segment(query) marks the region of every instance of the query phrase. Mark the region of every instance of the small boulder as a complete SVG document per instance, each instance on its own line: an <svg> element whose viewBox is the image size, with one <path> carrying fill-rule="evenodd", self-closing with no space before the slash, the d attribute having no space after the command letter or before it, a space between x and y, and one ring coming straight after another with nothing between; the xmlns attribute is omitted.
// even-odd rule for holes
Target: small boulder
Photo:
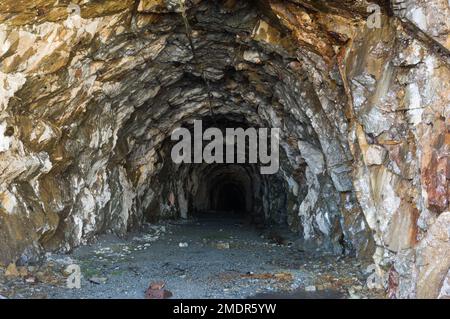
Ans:
<svg viewBox="0 0 450 319"><path fill-rule="evenodd" d="M20 275L20 274L17 268L15 263L11 263L6 269L5 274L6 277L19 277Z"/></svg>

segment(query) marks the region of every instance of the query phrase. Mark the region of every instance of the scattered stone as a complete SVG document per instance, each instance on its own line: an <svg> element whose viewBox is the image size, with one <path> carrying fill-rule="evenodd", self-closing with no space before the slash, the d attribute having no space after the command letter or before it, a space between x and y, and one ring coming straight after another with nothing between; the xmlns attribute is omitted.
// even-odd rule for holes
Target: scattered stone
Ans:
<svg viewBox="0 0 450 319"><path fill-rule="evenodd" d="M107 278L103 277L91 277L89 280L90 282L98 285L103 284L105 284L107 282Z"/></svg>
<svg viewBox="0 0 450 319"><path fill-rule="evenodd" d="M276 273L274 276L277 280L282 281L293 281L293 275L290 273L282 272L284 273Z"/></svg>
<svg viewBox="0 0 450 319"><path fill-rule="evenodd" d="M240 276L243 278L248 278L262 280L271 280L284 281L288 282L293 280L293 278L292 274L288 273L278 273L274 274L268 273L259 273L247 272L247 273Z"/></svg>
<svg viewBox="0 0 450 319"><path fill-rule="evenodd" d="M240 276L244 278L259 279L263 280L272 279L274 277L273 274L269 273L262 273L258 274L252 273L248 273Z"/></svg>
<svg viewBox="0 0 450 319"><path fill-rule="evenodd" d="M227 242L219 242L217 243L216 244L216 248L219 249L223 250L224 249L230 249L230 244Z"/></svg>
<svg viewBox="0 0 450 319"><path fill-rule="evenodd" d="M164 289L165 285L165 283L161 281L157 282L152 282L147 290L145 294L145 298L148 299L166 299L170 298L174 294L168 290Z"/></svg>
<svg viewBox="0 0 450 319"><path fill-rule="evenodd" d="M273 231L269 233L267 238L273 243L277 244L278 245L285 245L289 242L281 236L281 235L276 232Z"/></svg>
<svg viewBox="0 0 450 319"><path fill-rule="evenodd" d="M316 291L316 287L314 286L306 286L305 289L305 291L310 292L314 292Z"/></svg>
<svg viewBox="0 0 450 319"><path fill-rule="evenodd" d="M355 291L354 287L352 287L348 290L349 298L352 299L361 299L361 295L360 297L359 295L355 293Z"/></svg>
<svg viewBox="0 0 450 319"><path fill-rule="evenodd" d="M17 267L18 272L20 277L24 277L28 276L28 271L26 267Z"/></svg>
<svg viewBox="0 0 450 319"><path fill-rule="evenodd" d="M152 282L149 287L150 287L150 289L156 290L160 290L164 288L165 286L165 282L161 281L157 281L159 282Z"/></svg>
<svg viewBox="0 0 450 319"><path fill-rule="evenodd" d="M12 263L6 268L5 275L7 277L19 277L20 275L20 274L15 264L16 263Z"/></svg>

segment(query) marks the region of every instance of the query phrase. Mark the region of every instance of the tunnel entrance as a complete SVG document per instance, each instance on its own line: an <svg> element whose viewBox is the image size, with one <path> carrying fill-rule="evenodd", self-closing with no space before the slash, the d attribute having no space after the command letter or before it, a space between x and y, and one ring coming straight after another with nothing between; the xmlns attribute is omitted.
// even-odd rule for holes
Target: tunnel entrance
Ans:
<svg viewBox="0 0 450 319"><path fill-rule="evenodd" d="M177 164L171 160L173 146L180 141L167 138L163 143L163 150L160 154L161 160L164 164L158 177L160 177L160 183L167 188L163 191L174 196L169 196L168 205L160 205L159 217L176 217L187 218L209 216L235 217L255 221L260 225L276 223L287 225L287 211L286 192L281 190L287 185L280 171L274 174L261 174L261 162L249 163L250 141L246 135L244 146L240 151L245 153L245 161L242 163L237 160L238 150L237 138L232 142L226 138L222 140L224 151L231 143L235 146L234 163L209 163L181 162ZM240 129L244 131L251 127L257 129L261 127L270 127L269 123L249 123L248 119L230 114L213 116L209 114L194 121L202 120L203 132L212 128L222 131L224 137L226 131ZM191 136L195 135L195 121L180 124L191 132ZM192 149L195 149L195 142L191 140ZM256 142L257 150L260 144L258 138ZM209 143L204 141L202 147ZM266 146L271 142L269 137ZM151 215L155 211L153 205Z"/></svg>
<svg viewBox="0 0 450 319"><path fill-rule="evenodd" d="M284 225L295 235L301 249L373 258L381 280L393 264L419 271L411 277L399 273L402 282L426 282L428 268L415 261L434 238L432 228L447 224L448 199L447 148L448 124L448 52L440 45L449 43L440 21L447 16L447 7L426 6L426 1L414 1L399 20L388 5L399 1L374 1L381 6L382 27L370 28L366 1L143 1L75 1L80 7L59 0L53 9L49 0L38 1L30 8L7 0L0 35L5 44L0 51L1 162L0 213L0 264L5 265L32 258L50 250L68 252L106 232L122 236L149 223L193 220L202 214L221 218L239 214L265 226ZM259 164L173 163L170 154L170 134L175 128L190 127L200 119L206 128L280 128L280 170L269 177L261 174ZM432 275L442 283L445 274ZM424 14L417 21L416 11ZM42 12L35 20L35 11Z"/></svg>
<svg viewBox="0 0 450 319"><path fill-rule="evenodd" d="M364 217L358 209L349 174L352 158L347 143L347 128L343 111L345 91L337 91L337 86L325 87L319 96L316 89L319 79L315 66L323 63L310 56L292 51L293 47L283 45L293 41L285 28L276 27L277 47L266 45L265 36L271 34L267 21L261 19L260 9L243 3L230 12L208 2L202 9L189 11L184 22L180 14L167 19L177 27L169 32L166 44L156 56L148 72L153 75L145 85L154 89L141 107L137 107L126 120L117 143L117 162L124 162L126 173L114 172L114 180L122 181L125 174L135 191L132 204L124 197L125 205L137 213L128 222L138 224L141 217L152 222L162 219L189 219L216 212L238 213L264 226L282 225L297 236L304 247L341 253L344 244L348 253L371 236L365 230ZM223 132L228 128L280 129L279 170L271 175L260 174L261 163L237 163L233 164L197 162L174 163L171 157L172 146L177 143L169 136L177 128L187 128L194 137L195 121L203 122L203 129L216 128ZM225 25L210 24L212 15ZM337 103L326 103L326 110L322 105L326 100ZM236 28L236 21L242 22L241 27ZM115 215L120 215L120 206Z"/></svg>

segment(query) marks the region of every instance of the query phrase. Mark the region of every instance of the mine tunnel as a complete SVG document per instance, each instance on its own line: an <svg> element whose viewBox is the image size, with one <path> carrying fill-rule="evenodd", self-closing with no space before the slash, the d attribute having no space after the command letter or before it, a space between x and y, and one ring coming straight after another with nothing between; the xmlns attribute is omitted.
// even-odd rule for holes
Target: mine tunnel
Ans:
<svg viewBox="0 0 450 319"><path fill-rule="evenodd" d="M78 247L93 243L106 233L123 237L161 223L172 223L194 238L187 225L213 219L218 233L226 223L237 233L262 237L276 230L277 236L274 251L292 247L299 256L327 255L356 258L362 264L371 264L376 287L386 288L388 282L402 282L391 289L399 296L437 296L449 271L447 259L427 260L448 252L448 240L437 235L448 226L449 193L448 160L449 51L444 23L424 23L428 19L448 21L449 8L443 0L440 9L413 0L416 12L391 8L390 1L374 1L376 11L369 11L364 1L188 1L78 1L80 5L58 1L54 8L45 0L30 8L21 2L5 0L0 37L4 45L0 51L0 137L0 265L26 264L50 253L71 253ZM268 164L260 161L207 162L203 159L177 163L171 154L178 141L171 138L174 131L186 129L192 137L188 144L195 149L195 124L202 121L202 132L214 128L225 134L228 128L279 130L276 170L265 175ZM263 147L259 141L242 148L248 159L252 147ZM372 22L375 13L380 15L379 25ZM203 147L211 141L200 136ZM407 16L399 19L399 10ZM224 148L231 143L225 138Z"/></svg>
<svg viewBox="0 0 450 319"><path fill-rule="evenodd" d="M258 152L259 139L258 133L261 123L250 124L247 119L243 119L241 114L231 111L227 113L214 115L209 112L203 117L191 121L202 121L202 134L212 128L219 131L223 140L220 144L222 156L210 163L204 159L199 163L195 163L193 159L194 140L195 136L193 123L187 122L180 125L188 128L191 138L190 142L191 156L189 163L174 163L170 156L176 142L167 137L162 144L161 158L164 164L160 173L165 181L172 180L168 183L169 207L175 208L175 215L168 215L172 218L199 218L204 217L220 219L229 217L244 220L259 227L273 223L285 227L287 232L293 232L288 227L286 185L278 170L272 174L261 174L261 166L268 165L258 161L258 154L250 155L250 152ZM229 130L241 130L244 141L238 142L236 135L227 140L227 132ZM229 146L233 149L232 159L227 158L227 151ZM154 210L147 213L150 220L156 219ZM264 144L266 148L271 148L270 136ZM209 141L202 141L202 152L203 152ZM250 134L249 129L254 129L254 134ZM266 154L270 154L272 150L268 149ZM251 161L250 156L256 158ZM278 155L276 161L281 160ZM241 159L237 158L242 155Z"/></svg>
<svg viewBox="0 0 450 319"><path fill-rule="evenodd" d="M119 133L118 148L123 144L128 150L122 156L130 170L145 170L138 185L136 208L145 220L154 221L167 218L186 218L212 211L237 211L260 224L286 226L288 231L299 234L310 245L337 252L343 250L341 239L345 231L342 227L342 194L347 192L346 201L355 202L349 174L352 156L349 151L344 133L346 124L342 110L337 108L328 114L320 107L320 100L314 92L313 84L300 70L300 63L296 62L295 51L289 42L289 30L281 26L269 31L271 17L259 18L265 11L261 7L250 5L238 5L231 15L225 14L225 25L219 26L208 22L208 15L224 19L222 8L216 4L205 5L204 10L195 11L194 18L183 21L182 15L173 17L174 27L167 46L160 52L147 73L154 71L158 74L154 85L147 83L151 96L145 103L146 107L136 108L128 117ZM196 163L176 165L170 160L171 145L169 135L175 128L186 126L191 128L194 120L202 120L205 127L238 128L260 127L281 129L280 144L280 168L274 175L260 175L258 165ZM369 232L357 234L364 236L363 247L352 247L353 238L346 238L346 249L350 253L370 246L371 236ZM284 44L274 48L261 39L272 30ZM329 90L327 99L343 98L338 91ZM364 223L364 217L359 213L351 217ZM238 21L242 26L235 30L230 27ZM154 166L152 171L147 171L148 161ZM315 62L305 61L306 65L313 67ZM187 32L194 27L196 32ZM311 122L312 116L318 124Z"/></svg>
<svg viewBox="0 0 450 319"><path fill-rule="evenodd" d="M174 5L168 14L153 14L144 10L133 23L145 25L135 34L117 34L86 56L76 61L70 84L75 85L79 76L86 78L79 83L87 83L90 71L95 78L89 95L77 94L68 104L42 109L31 106L26 110L12 99L10 109L20 113L29 112L36 118L45 117L54 121L69 121L71 111L81 114L58 131L44 121L35 125L41 131L42 150L53 145L56 150L48 159L39 157L38 161L55 163L49 173L43 175L42 186L50 192L37 201L29 193L29 187L23 184L15 190L30 201L23 208L46 216L53 221L40 236L39 244L44 250L71 249L92 240L104 232L120 234L140 228L143 223L214 216L224 218L235 216L261 228L281 227L283 235L294 236L299 247L339 254L370 255L373 248L373 239L362 210L350 208L358 206L351 178L353 156L348 144L347 97L344 87L335 83L340 71L327 65L332 45L339 44L341 40L318 34L322 41L331 41L330 45L298 47L290 26L277 18L284 9L275 5L271 8L262 3L201 1L198 5L189 2ZM225 132L227 128L279 129L279 161L277 170L269 174L261 174L262 163L174 163L170 155L174 144L171 135L175 129L186 128L193 132L194 121L202 121L204 130L213 126ZM33 205L46 198L52 198L50 214ZM53 94L50 85L42 88L41 94L50 98ZM8 259L20 251L18 246L5 253ZM68 19L74 23L79 19L76 12L69 14ZM58 147L51 141L59 137Z"/></svg>

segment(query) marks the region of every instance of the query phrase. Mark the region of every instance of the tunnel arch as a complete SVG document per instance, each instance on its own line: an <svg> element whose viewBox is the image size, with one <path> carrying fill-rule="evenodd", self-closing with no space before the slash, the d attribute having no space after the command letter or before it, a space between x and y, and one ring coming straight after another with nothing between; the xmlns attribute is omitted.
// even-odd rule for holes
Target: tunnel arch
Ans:
<svg viewBox="0 0 450 319"><path fill-rule="evenodd" d="M218 3L205 1L196 5L188 4L187 19L193 31L187 34L180 10L156 14L138 13L131 21L122 16L125 32L119 28L112 33L99 33L89 54L84 54L82 43L68 66L69 71L54 74L55 85L41 88L42 98L39 103L51 102L53 107L44 109L35 106L35 101L23 95L23 106L12 100L11 110L39 119L45 118L41 125L44 132L52 131L62 146L51 154L52 172L41 185L58 185L62 193L53 197L61 200L52 206L60 215L60 221L51 227L44 245L48 248L63 246L68 249L95 238L97 234L108 231L120 234L139 227L145 221L154 221L167 218L188 218L198 211L205 211L212 208L207 188L223 169L217 166L195 165L175 165L170 158L170 134L175 128L192 125L193 120L201 119L213 125L280 128L280 169L275 175L260 176L257 164L231 168L227 178L244 173L234 181L244 189L247 213L260 217L268 224L284 224L299 237L300 245L341 253L344 236L348 253L368 249L371 234L367 230L364 216L358 206L350 176L352 157L348 143L347 95L340 81L339 69L330 63L330 48L340 43L339 39L323 37L319 45L297 46L298 40L282 20L274 24L276 7L270 9L239 2L227 9ZM54 89L58 81L70 77L68 87ZM48 168L47 158L39 158L35 160ZM22 92L35 92L26 83ZM72 199L67 199L66 189L73 190ZM46 144L33 149L38 152L46 148ZM77 76L85 79L79 86Z"/></svg>
<svg viewBox="0 0 450 319"><path fill-rule="evenodd" d="M143 154L152 154L151 160L158 166L151 174L152 178L140 186L138 211L146 218L187 218L197 212L204 212L212 209L208 193L203 184L211 184L205 172L216 170L218 166L186 165L177 166L170 162L170 144L168 137L175 127L191 127L193 121L201 119L210 126L227 127L264 127L281 129L281 168L275 176L263 177L256 173L258 167L245 168L250 180L245 186L247 213L257 216L268 224L286 224L294 232L299 233L309 245L317 245L326 250L342 251L340 239L343 233L341 209L343 205L340 192L352 192L352 187L349 175L351 157L345 137L340 134L346 130L345 116L339 108L324 110L309 77L300 72L301 64L294 61L300 58L292 55L291 47L280 46L276 49L267 47L263 41L255 41L253 36L264 23L258 20L254 7L235 12L246 23L252 21L252 27L245 32L231 33L224 27L202 25L203 13L195 18L198 30L192 38L193 49L182 27L174 32L169 43L155 59L156 64L163 63L165 72L155 81L160 88L146 101L145 106L135 110L127 120L121 141L128 144L125 138L133 140L133 148L126 155L126 161L141 169L147 165L141 159ZM336 101L340 99L338 92L329 92ZM179 56L167 53L174 50L178 52ZM217 8L207 8L214 15ZM157 186L146 184L158 180ZM316 120L321 122L320 126L315 125ZM148 143L146 135L152 138ZM312 70L302 69L307 73Z"/></svg>

